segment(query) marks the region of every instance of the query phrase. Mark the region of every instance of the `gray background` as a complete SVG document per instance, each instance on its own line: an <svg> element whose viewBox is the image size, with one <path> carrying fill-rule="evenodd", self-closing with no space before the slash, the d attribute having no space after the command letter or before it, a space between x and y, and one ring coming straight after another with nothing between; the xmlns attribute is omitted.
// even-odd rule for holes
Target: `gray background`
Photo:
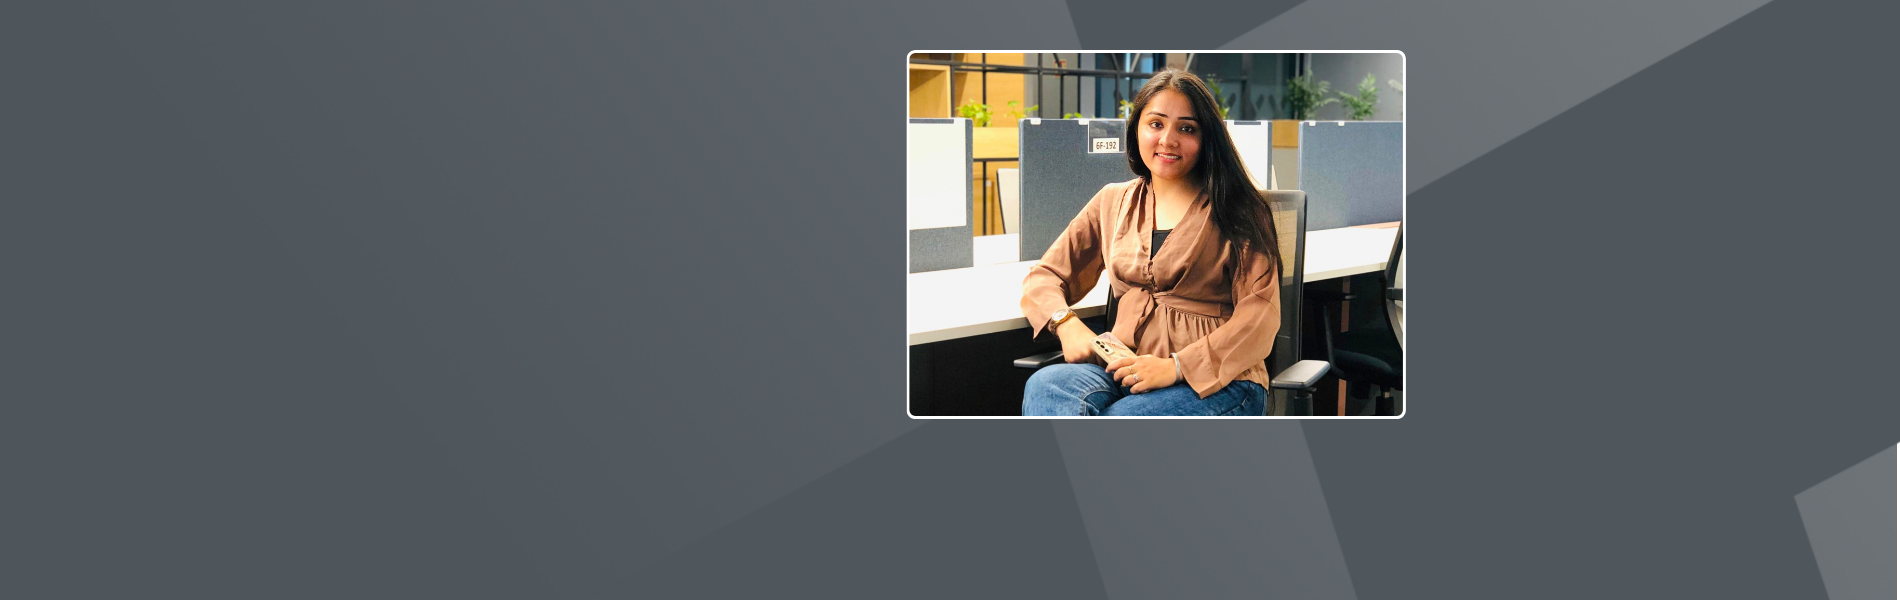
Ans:
<svg viewBox="0 0 1900 600"><path fill-rule="evenodd" d="M1796 495L1796 500L1830 598L1837 600L1858 599L1882 599L1894 596L1894 538L1886 533L1896 527L1896 448L1889 448Z"/></svg>
<svg viewBox="0 0 1900 600"><path fill-rule="evenodd" d="M1135 1L1084 7L1045 0L899 6L871 2L738 7L577 3L326 3L309 6L11 3L1 10L0 260L6 277L0 382L1 597L1224 597L1826 597L1795 496L1899 442L1900 408L1890 393L1891 292L1873 284L1890 264L1892 122L1863 118L1896 90L1885 69L1892 10L1858 1L1538 4L1317 0L1301 3L1174 2L1163 20ZM1094 422L911 421L904 416L902 206L901 66L907 50L1067 49L1092 48L1399 49L1407 52L1412 334L1407 416L1400 421ZM797 346L796 353L754 353L742 342L763 337Z"/></svg>

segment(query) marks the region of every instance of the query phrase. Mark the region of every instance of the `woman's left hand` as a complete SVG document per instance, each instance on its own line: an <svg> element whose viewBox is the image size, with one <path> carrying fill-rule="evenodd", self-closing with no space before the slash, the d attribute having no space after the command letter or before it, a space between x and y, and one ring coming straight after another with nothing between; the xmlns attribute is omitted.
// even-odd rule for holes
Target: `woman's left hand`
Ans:
<svg viewBox="0 0 1900 600"><path fill-rule="evenodd" d="M1132 359L1123 358L1110 362L1105 368L1118 384L1129 387L1132 393L1137 394L1166 387L1177 383L1175 359L1157 357L1149 355L1142 355Z"/></svg>

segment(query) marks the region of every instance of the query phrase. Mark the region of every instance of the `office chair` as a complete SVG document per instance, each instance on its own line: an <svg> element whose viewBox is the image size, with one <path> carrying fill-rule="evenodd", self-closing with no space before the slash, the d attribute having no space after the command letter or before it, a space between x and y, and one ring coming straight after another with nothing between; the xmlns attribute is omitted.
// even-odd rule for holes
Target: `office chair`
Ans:
<svg viewBox="0 0 1900 600"><path fill-rule="evenodd" d="M1378 385L1382 392L1375 406L1375 415L1397 415L1401 410L1390 393L1394 390L1403 390L1403 289L1402 285L1403 229L1401 225L1385 268L1381 273L1381 298L1384 310L1375 313L1376 320L1367 326L1336 334L1339 326L1333 315L1338 302L1354 300L1358 294L1316 290L1312 293L1321 303L1326 355L1337 376L1348 384L1348 397L1363 398L1369 394L1371 385Z"/></svg>
<svg viewBox="0 0 1900 600"><path fill-rule="evenodd" d="M1301 314L1303 296L1304 240L1306 229L1306 201L1304 192L1295 190L1262 190L1270 205L1280 245L1282 262L1280 287L1281 315L1282 321L1271 353L1266 360L1269 373L1273 374L1269 389L1285 391L1286 398L1280 398L1280 392L1270 390L1267 415L1311 416L1313 389L1331 367L1326 361L1298 359L1301 342ZM1062 351L1057 351L1014 360L1016 367L1036 369L1062 362ZM1112 293L1107 305L1109 325L1114 323L1119 296Z"/></svg>

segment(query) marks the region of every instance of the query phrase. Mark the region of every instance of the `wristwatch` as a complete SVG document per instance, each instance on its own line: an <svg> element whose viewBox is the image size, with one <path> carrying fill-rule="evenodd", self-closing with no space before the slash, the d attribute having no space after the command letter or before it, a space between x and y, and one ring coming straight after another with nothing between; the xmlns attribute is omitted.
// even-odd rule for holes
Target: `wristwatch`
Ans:
<svg viewBox="0 0 1900 600"><path fill-rule="evenodd" d="M1048 326L1049 331L1055 332L1057 327L1068 320L1075 317L1075 313L1069 308L1065 307L1056 311L1052 315L1051 320Z"/></svg>

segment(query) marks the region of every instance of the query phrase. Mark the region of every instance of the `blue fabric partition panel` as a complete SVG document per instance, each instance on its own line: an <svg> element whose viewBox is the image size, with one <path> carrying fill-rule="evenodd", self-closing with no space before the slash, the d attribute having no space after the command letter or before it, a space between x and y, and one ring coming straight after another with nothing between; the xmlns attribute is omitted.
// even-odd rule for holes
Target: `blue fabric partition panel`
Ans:
<svg viewBox="0 0 1900 600"><path fill-rule="evenodd" d="M1320 121L1300 123L1299 186L1307 194L1308 231L1396 221L1402 220L1404 192L1403 173L1403 122L1350 122Z"/></svg>
<svg viewBox="0 0 1900 600"><path fill-rule="evenodd" d="M1101 188L1110 183L1128 181L1136 176L1128 169L1126 154L1121 150L1097 152L1098 144L1112 139L1118 148L1125 132L1125 123L1118 119L1024 119L1019 125L1020 251L1021 260L1038 260Z"/></svg>
<svg viewBox="0 0 1900 600"><path fill-rule="evenodd" d="M909 120L910 126L952 124L962 125L964 141L960 181L963 187L964 206L963 211L963 225L958 226L909 230L909 272L913 273L969 267L973 266L973 229L970 220L974 210L974 192L971 183L972 146L973 142L972 123L966 119L932 119L914 118Z"/></svg>

